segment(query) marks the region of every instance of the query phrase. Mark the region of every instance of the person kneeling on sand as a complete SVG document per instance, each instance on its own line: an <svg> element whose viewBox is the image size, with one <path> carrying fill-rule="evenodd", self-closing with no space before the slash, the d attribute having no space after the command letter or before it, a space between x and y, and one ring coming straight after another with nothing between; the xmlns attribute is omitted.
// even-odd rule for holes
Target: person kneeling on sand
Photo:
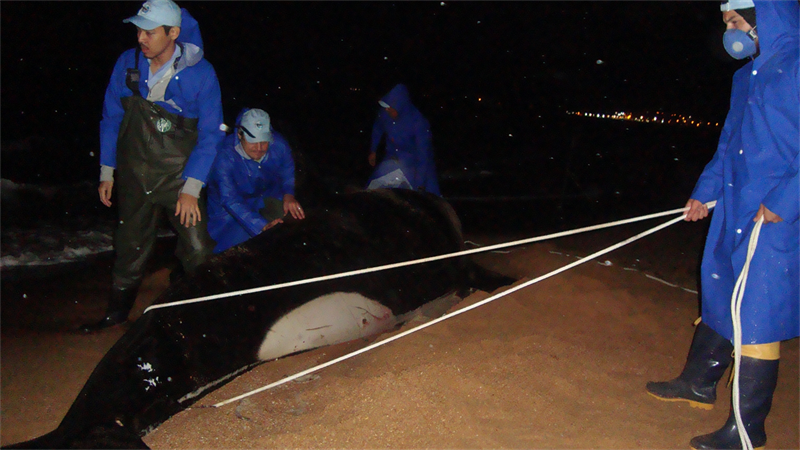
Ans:
<svg viewBox="0 0 800 450"><path fill-rule="evenodd" d="M290 146L283 136L273 130L267 113L260 109L244 109L236 120L236 131L223 141L211 171L208 187L208 212L209 216L208 231L217 244L213 251L218 253L237 245L282 222L285 215L289 214L295 219L305 219L303 208L295 198L295 167Z"/></svg>

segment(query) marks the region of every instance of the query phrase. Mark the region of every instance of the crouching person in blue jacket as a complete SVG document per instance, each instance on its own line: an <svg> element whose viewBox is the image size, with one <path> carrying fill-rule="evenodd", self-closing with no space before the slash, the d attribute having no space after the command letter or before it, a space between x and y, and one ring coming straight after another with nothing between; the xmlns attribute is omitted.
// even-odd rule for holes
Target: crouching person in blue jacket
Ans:
<svg viewBox="0 0 800 450"><path fill-rule="evenodd" d="M295 198L295 167L290 147L285 138L271 128L269 115L261 109L244 109L237 119L235 132L224 140L213 165L208 184L208 231L217 244L212 252L219 253L241 243L283 221L283 217L289 214L295 219L304 219L305 215L301 206Z"/></svg>

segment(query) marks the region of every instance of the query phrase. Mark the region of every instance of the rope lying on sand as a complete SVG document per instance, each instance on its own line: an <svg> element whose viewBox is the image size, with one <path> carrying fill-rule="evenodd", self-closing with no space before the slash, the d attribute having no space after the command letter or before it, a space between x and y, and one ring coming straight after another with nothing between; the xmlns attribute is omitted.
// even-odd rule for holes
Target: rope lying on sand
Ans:
<svg viewBox="0 0 800 450"><path fill-rule="evenodd" d="M572 235L651 219L674 214L687 212L687 207L667 211L576 229L505 243L414 260L362 269L295 281L231 292L159 304L150 306L144 310L144 315L152 310L213 300L261 292L317 282L375 272L390 269L435 261L455 257L484 252ZM709 209L715 206L716 200L706 204Z"/></svg>
<svg viewBox="0 0 800 450"><path fill-rule="evenodd" d="M617 224L632 222L665 215L684 212L684 214L618 243L538 277L456 311L449 313L413 328L340 357L305 370L270 384L213 405L213 407L220 407L289 382L371 350L458 315L486 304L548 278L587 262L646 236L654 233L683 220L686 216L687 207L679 209L612 223ZM483 251L540 240L554 237L553 234L548 237L534 238L507 244L500 244L479 249ZM556 234L562 236L595 229L605 228L614 225L605 224ZM710 202L705 205L709 208L714 207L717 202ZM459 252L451 255L465 254L465 252ZM448 255L433 258L453 257ZM469 253L477 253L470 249ZM400 263L406 265L410 264Z"/></svg>

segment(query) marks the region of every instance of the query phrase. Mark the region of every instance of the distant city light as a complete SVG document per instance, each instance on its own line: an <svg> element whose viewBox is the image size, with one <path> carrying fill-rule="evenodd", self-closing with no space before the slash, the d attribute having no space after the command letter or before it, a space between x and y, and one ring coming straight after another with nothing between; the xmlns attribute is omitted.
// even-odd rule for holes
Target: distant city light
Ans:
<svg viewBox="0 0 800 450"><path fill-rule="evenodd" d="M651 117L650 113L637 115L629 112L614 112L613 114L596 112L574 111L566 111L566 115L571 115L604 119L631 121L645 123L678 124L693 125L696 127L704 126L715 127L719 127L719 123L706 122L699 120L693 120L691 115L685 116L678 114L667 114L659 111Z"/></svg>

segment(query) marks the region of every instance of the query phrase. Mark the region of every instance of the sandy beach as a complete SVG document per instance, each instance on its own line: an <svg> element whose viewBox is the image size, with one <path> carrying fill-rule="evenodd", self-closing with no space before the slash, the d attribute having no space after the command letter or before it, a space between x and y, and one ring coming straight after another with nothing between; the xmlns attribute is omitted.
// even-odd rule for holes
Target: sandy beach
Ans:
<svg viewBox="0 0 800 450"><path fill-rule="evenodd" d="M656 400L645 393L645 382L673 378L682 369L698 313L697 270L705 229L702 224L680 223L602 257L310 375L219 408L207 407L331 360L431 320L422 314L393 333L315 350L263 364L203 398L190 409L177 414L143 439L153 449L192 448L687 448L692 436L714 431L724 423L729 411L730 389L720 382L716 406L710 412ZM2 406L0 443L4 445L36 437L56 427L100 358L124 331L124 326L86 337L68 331L102 314L110 277L110 260L101 258L78 272L43 280L3 282L2 339ZM518 279L517 286L657 224L659 220L476 255L479 264ZM778 386L766 425L769 449L798 448L798 339L783 343ZM136 318L168 284L169 270L154 263L130 319ZM492 293L478 291L456 303L451 312L504 291L507 287ZM485 246L528 236L466 236L471 241Z"/></svg>

